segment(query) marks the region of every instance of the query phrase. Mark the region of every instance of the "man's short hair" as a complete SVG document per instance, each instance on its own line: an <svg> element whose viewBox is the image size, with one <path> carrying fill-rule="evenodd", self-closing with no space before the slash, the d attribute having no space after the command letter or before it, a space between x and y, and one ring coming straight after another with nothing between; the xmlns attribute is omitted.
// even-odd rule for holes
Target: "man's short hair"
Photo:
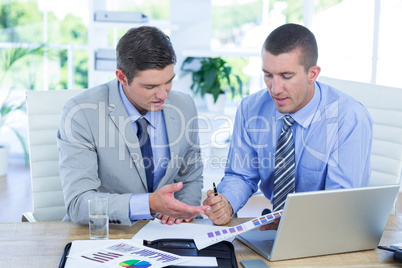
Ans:
<svg viewBox="0 0 402 268"><path fill-rule="evenodd" d="M269 34L264 43L263 48L271 54L276 56L284 53L288 53L300 48L302 53L299 62L304 67L306 74L311 67L317 65L318 53L318 49L316 40L314 34L307 28L301 25L288 23L290 24L285 24L277 28Z"/></svg>
<svg viewBox="0 0 402 268"><path fill-rule="evenodd" d="M127 78L129 85L138 72L150 69L163 69L167 66L176 63L176 55L169 37L156 27L144 26L129 29L119 41L116 48L117 65L117 69L121 69Z"/></svg>

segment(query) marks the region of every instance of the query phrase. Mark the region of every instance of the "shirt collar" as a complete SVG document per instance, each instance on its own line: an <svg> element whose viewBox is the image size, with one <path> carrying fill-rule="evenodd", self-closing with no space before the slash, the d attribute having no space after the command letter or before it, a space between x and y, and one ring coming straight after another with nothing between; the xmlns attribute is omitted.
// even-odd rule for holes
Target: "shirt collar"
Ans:
<svg viewBox="0 0 402 268"><path fill-rule="evenodd" d="M139 119L139 118L144 117L149 123L153 128L158 125L160 118L162 115L162 111L158 111L153 113L149 111L144 115L140 114L133 104L130 102L126 95L120 82L119 83L119 91L123 104L125 107L131 122L133 123Z"/></svg>
<svg viewBox="0 0 402 268"><path fill-rule="evenodd" d="M301 109L300 110L293 114L289 114L297 123L305 128L309 128L308 127L312 122L312 121L315 116L321 97L321 90L317 83L315 83L314 90L314 94L312 99ZM280 113L277 109L276 112L276 119L277 121L284 117L286 114Z"/></svg>

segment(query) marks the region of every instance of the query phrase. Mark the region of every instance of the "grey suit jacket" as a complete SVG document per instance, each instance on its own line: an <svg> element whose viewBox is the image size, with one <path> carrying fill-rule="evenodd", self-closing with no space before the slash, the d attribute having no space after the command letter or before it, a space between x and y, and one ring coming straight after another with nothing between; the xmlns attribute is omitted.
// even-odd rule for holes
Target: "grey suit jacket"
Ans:
<svg viewBox="0 0 402 268"><path fill-rule="evenodd" d="M114 79L108 83L89 89L69 100L65 105L62 112L60 127L57 138L59 151L60 173L67 212L67 216L73 221L79 224L88 224L88 210L87 201L88 197L95 195L109 196L109 212L110 222L126 225L132 225L129 216L129 199L132 194L147 193L147 183L137 136L133 128L119 94L118 87L118 80ZM197 111L193 100L189 95L171 90L166 100L163 111L165 119L171 159L167 168L165 176L161 180L156 189L164 185L182 181L184 185L182 190L174 194L177 199L189 205L198 206L201 202L201 190L203 186L203 180L202 173L203 167L200 154L198 132Z"/></svg>

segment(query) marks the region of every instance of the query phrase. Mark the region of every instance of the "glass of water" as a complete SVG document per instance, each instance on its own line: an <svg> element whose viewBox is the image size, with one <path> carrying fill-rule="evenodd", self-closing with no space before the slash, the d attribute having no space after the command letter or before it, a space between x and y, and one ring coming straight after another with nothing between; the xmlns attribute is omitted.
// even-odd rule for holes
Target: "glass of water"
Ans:
<svg viewBox="0 0 402 268"><path fill-rule="evenodd" d="M95 196L88 198L89 218L89 234L91 240L108 239L109 237L109 205L108 198L106 197Z"/></svg>

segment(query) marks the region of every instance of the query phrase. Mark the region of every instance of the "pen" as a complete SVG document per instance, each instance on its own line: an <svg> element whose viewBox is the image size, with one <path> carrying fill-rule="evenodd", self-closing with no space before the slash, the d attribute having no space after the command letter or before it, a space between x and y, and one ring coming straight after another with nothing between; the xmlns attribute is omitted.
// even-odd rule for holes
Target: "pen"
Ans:
<svg viewBox="0 0 402 268"><path fill-rule="evenodd" d="M214 181L213 184L214 196L217 196L218 194L215 183Z"/></svg>

